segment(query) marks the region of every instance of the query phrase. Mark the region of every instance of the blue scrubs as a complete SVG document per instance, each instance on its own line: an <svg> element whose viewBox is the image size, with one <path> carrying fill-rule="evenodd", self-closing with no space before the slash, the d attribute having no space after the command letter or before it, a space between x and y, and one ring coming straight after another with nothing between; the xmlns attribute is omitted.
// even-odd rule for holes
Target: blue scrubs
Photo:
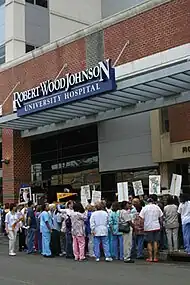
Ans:
<svg viewBox="0 0 190 285"><path fill-rule="evenodd" d="M47 211L43 211L40 216L40 230L42 234L42 255L47 256L51 256L50 244L51 238L51 233L46 224L47 221L52 229L52 219L50 215Z"/></svg>

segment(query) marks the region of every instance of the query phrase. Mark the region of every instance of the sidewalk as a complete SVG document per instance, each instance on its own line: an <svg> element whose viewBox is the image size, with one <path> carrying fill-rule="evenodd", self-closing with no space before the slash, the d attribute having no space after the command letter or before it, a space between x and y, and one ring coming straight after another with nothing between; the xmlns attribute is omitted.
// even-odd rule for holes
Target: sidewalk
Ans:
<svg viewBox="0 0 190 285"><path fill-rule="evenodd" d="M162 251L160 251L159 255L159 259L162 261L173 261L186 262L190 262L190 255L189 255L185 252L183 250L177 251L179 252L168 253L168 251L166 250ZM0 237L0 245L9 247L8 246L8 237L3 235L1 232ZM147 251L145 248L144 253L145 257L147 257ZM18 240L17 238L17 242L18 244Z"/></svg>

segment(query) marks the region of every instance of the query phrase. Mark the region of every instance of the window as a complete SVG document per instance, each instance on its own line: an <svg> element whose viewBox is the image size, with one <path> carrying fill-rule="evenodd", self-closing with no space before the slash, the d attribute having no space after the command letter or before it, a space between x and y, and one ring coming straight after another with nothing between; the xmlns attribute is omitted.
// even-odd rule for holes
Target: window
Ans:
<svg viewBox="0 0 190 285"><path fill-rule="evenodd" d="M166 133L169 132L169 121L168 112L168 108L162 108L161 111L161 125L162 123L161 129L162 133Z"/></svg>
<svg viewBox="0 0 190 285"><path fill-rule="evenodd" d="M34 0L26 0L27 3L34 4Z"/></svg>
<svg viewBox="0 0 190 285"><path fill-rule="evenodd" d="M26 53L30 52L35 49L35 46L26 44Z"/></svg>
<svg viewBox="0 0 190 285"><path fill-rule="evenodd" d="M35 49L39 47L33 45L27 44L26 44L26 48L24 49L26 49L26 53L30 52Z"/></svg>
<svg viewBox="0 0 190 285"><path fill-rule="evenodd" d="M36 5L43 6L41 7L48 8L48 0L36 0Z"/></svg>
<svg viewBox="0 0 190 285"><path fill-rule="evenodd" d="M5 45L1 45L3 46L0 46L0 64L6 63L5 62Z"/></svg>
<svg viewBox="0 0 190 285"><path fill-rule="evenodd" d="M1 7L4 3L5 5L5 0L0 0L0 5Z"/></svg>
<svg viewBox="0 0 190 285"><path fill-rule="evenodd" d="M48 8L48 0L26 0L27 3L33 4L46 8ZM3 0L0 0L1 1Z"/></svg>

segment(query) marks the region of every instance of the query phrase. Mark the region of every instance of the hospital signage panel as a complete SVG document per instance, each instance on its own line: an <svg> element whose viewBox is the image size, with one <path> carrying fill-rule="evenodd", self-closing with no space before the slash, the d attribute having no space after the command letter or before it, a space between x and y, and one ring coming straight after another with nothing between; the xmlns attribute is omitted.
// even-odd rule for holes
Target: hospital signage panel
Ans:
<svg viewBox="0 0 190 285"><path fill-rule="evenodd" d="M112 91L116 89L115 74L115 69L111 67L111 60L108 59L104 62L99 62L96 66L74 74L66 74L64 78L60 78L55 80L48 80L44 82L40 83L40 85L34 88L21 92L15 92L13 95L14 105L17 110L17 114L19 117L34 113L66 104L79 100L83 100L92 96L95 96L103 93Z"/></svg>

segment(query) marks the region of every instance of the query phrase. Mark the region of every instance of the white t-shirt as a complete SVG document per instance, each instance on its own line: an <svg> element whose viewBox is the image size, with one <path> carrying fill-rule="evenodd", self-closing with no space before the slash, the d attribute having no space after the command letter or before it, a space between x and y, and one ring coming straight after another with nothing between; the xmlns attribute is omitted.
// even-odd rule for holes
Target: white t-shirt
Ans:
<svg viewBox="0 0 190 285"><path fill-rule="evenodd" d="M163 215L162 211L161 211L160 207L154 204L149 204L142 208L142 209L139 216L143 219L144 219L144 231L153 231L160 230L160 224L159 217L160 219Z"/></svg>
<svg viewBox="0 0 190 285"><path fill-rule="evenodd" d="M12 227L15 222L19 219L19 215L16 213L12 214L12 212L10 211L6 214L5 219L5 224L6 222L8 226L8 230L12 230ZM17 223L15 230L18 230L19 225Z"/></svg>
<svg viewBox="0 0 190 285"><path fill-rule="evenodd" d="M178 213L181 214L182 225L190 223L190 201L188 201L184 203L180 203L178 210Z"/></svg>

